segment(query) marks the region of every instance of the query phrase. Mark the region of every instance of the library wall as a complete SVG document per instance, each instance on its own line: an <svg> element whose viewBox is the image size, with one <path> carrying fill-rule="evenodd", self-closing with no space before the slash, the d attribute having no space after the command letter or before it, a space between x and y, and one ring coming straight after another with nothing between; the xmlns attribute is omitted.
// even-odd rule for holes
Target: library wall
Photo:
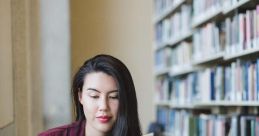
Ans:
<svg viewBox="0 0 259 136"><path fill-rule="evenodd" d="M72 56L72 68L73 74L86 59L100 53L110 54L122 60L127 65L131 72L136 86L139 107L139 111L143 132L146 132L149 123L154 120L153 90L153 80L152 73L153 59L151 46L152 28L151 20L152 12L152 1L147 0L141 1L137 0L127 1L120 1L116 0L106 1L99 0L95 1L71 1L71 18Z"/></svg>
<svg viewBox="0 0 259 136"><path fill-rule="evenodd" d="M1 109L0 116L0 128L2 128L13 122L14 118L13 109L14 108L13 101L13 82L12 77L13 79L12 52L12 48L11 43L12 45L11 38L11 9L10 0L6 0L4 1L0 1L0 16L2 21L0 23L0 64L1 68L0 73L0 111Z"/></svg>
<svg viewBox="0 0 259 136"><path fill-rule="evenodd" d="M1 75L4 74L4 85L8 85L8 88L2 88L2 75L1 78L1 84L0 99L5 100L4 102L0 101L1 110L0 118L8 118L12 115L12 118L8 119L8 124L4 123L1 121L0 136L35 136L42 128L41 92L40 53L38 41L39 41L38 26L38 1L32 0L6 0L0 2L0 17L1 21L0 26L4 33L0 32L0 42L1 61ZM7 112L9 113L5 115L1 114Z"/></svg>

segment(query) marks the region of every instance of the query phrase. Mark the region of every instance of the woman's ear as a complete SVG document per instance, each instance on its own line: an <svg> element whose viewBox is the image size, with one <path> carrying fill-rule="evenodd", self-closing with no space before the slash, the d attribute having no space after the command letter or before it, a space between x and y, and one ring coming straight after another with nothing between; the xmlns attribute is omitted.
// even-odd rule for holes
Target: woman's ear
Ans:
<svg viewBox="0 0 259 136"><path fill-rule="evenodd" d="M78 91L78 98L80 103L82 104L82 91Z"/></svg>

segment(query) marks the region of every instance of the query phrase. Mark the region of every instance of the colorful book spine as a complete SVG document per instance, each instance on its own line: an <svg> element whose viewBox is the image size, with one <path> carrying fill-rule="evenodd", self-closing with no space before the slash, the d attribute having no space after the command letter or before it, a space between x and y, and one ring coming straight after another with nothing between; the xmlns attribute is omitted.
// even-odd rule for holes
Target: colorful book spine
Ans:
<svg viewBox="0 0 259 136"><path fill-rule="evenodd" d="M259 16L259 8L257 4L256 9L250 10L246 10L243 14L243 12L238 13L232 17L231 18L229 17L225 19L226 29L226 44L225 51L229 54L233 54L241 52L245 50L254 49L259 48L258 44L259 42Z"/></svg>
<svg viewBox="0 0 259 136"><path fill-rule="evenodd" d="M167 109L167 113L159 114L164 117L160 117L161 121L162 124L166 124L169 125L164 127L169 129L166 130L167 134L175 136L258 136L259 132L259 116L257 115L241 115L243 114L228 115L218 114L220 115L210 114L202 114L194 115L190 113L189 113L185 110L177 110ZM164 119L170 119L169 123Z"/></svg>
<svg viewBox="0 0 259 136"><path fill-rule="evenodd" d="M158 50L155 54L155 67L157 71L162 71L160 70L166 69L170 67L171 67L171 55L172 51L171 48L166 48L162 50Z"/></svg>
<svg viewBox="0 0 259 136"><path fill-rule="evenodd" d="M166 102L170 100L170 82L168 77L161 77L156 79L155 88L156 92L155 94L155 98L154 98L156 102Z"/></svg>

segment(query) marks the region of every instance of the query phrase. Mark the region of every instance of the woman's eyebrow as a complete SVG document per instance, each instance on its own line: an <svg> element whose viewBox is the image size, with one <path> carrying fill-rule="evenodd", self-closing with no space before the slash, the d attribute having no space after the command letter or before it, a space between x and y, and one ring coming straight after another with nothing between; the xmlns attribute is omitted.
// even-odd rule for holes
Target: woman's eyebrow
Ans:
<svg viewBox="0 0 259 136"><path fill-rule="evenodd" d="M117 90L113 90L111 91L107 92L109 93L114 93L119 91Z"/></svg>
<svg viewBox="0 0 259 136"><path fill-rule="evenodd" d="M94 88L88 88L87 90L95 91L96 92L101 93L101 92Z"/></svg>
<svg viewBox="0 0 259 136"><path fill-rule="evenodd" d="M94 88L89 88L86 90L96 91L94 92L102 93L100 91ZM110 93L118 92L118 90L113 90L111 91L107 92Z"/></svg>

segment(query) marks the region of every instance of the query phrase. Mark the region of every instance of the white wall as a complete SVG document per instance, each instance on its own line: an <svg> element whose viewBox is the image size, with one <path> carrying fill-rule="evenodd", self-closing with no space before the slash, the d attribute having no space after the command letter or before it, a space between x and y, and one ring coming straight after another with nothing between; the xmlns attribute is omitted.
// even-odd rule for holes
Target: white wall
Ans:
<svg viewBox="0 0 259 136"><path fill-rule="evenodd" d="M69 18L69 0L40 0L41 10L41 33L42 54L43 62L42 60L43 72L43 92L44 96L43 100L45 129L50 128L71 122L71 109L70 86L70 70L70 34L69 27L70 29Z"/></svg>

